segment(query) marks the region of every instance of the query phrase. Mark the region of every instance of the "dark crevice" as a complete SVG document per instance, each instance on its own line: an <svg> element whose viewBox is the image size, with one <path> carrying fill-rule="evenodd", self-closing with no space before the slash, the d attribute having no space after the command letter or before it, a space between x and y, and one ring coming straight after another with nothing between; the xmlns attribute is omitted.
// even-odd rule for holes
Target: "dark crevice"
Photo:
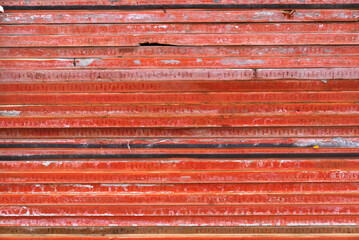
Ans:
<svg viewBox="0 0 359 240"><path fill-rule="evenodd" d="M146 43L139 43L139 46L176 46L174 45L168 44L154 43L144 42Z"/></svg>
<svg viewBox="0 0 359 240"><path fill-rule="evenodd" d="M0 144L0 149L3 148L95 148L93 149L100 148L142 148L149 149L155 148L178 149L189 149L193 148L210 149L222 149L245 148L286 148L290 147L301 148L302 146L292 143L252 143L230 144L176 144L159 144L155 143L141 144L133 144L129 143L117 144L57 144L41 143L36 144ZM317 144L311 144L302 147L311 147Z"/></svg>
<svg viewBox="0 0 359 240"><path fill-rule="evenodd" d="M258 78L258 69L256 68L253 69L254 73L254 78Z"/></svg>
<svg viewBox="0 0 359 240"><path fill-rule="evenodd" d="M161 10L165 11L169 9L359 9L359 3L357 4L197 4L175 5L122 5L118 6L112 5L68 5L64 6L62 5L40 6L3 6L5 10L71 10L110 10L114 9L129 10L137 10L154 9Z"/></svg>
<svg viewBox="0 0 359 240"><path fill-rule="evenodd" d="M359 158L359 153L277 153L269 153L271 154L263 153L254 153L252 154L71 154L49 155L45 154L41 155L29 155L7 156L0 156L0 161L5 161L40 160L47 159L45 160L68 159L133 159L147 159L151 158L164 159L183 158L202 159L214 159L218 158L225 159L242 159L265 158L291 158L289 159L298 158Z"/></svg>

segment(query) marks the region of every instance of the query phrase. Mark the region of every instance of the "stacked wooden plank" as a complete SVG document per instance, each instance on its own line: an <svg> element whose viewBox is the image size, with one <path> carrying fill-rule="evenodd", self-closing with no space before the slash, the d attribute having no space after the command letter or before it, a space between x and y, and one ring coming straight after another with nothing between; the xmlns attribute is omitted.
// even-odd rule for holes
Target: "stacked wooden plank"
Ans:
<svg viewBox="0 0 359 240"><path fill-rule="evenodd" d="M300 0L272 1L266 0L176 1L32 0L1 0L5 10L0 19L0 239L262 239L359 239L359 90L359 13L357 0Z"/></svg>

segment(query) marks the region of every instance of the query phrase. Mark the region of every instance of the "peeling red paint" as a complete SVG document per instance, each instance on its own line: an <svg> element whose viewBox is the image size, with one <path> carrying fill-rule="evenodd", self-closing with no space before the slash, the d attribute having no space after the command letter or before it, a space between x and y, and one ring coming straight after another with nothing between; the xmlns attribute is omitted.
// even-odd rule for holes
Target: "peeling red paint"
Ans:
<svg viewBox="0 0 359 240"><path fill-rule="evenodd" d="M6 11L0 18L0 239L271 239L358 239L359 229L359 61L359 12L356 8L319 9L330 4L359 4L356 0L302 0L268 1L197 0L190 3L216 6L222 4L274 4L300 4L304 9L202 9L90 10L99 6L160 5L176 6L189 3L182 0L169 1L45 0L0 1ZM16 6L53 7L58 10L16 10ZM63 10L74 5L90 8L79 10Z"/></svg>

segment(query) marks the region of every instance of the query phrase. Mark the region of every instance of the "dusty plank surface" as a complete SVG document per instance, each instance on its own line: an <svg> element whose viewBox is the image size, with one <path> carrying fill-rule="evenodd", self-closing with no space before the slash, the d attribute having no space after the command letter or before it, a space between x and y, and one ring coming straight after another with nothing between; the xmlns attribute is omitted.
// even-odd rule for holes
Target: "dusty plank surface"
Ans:
<svg viewBox="0 0 359 240"><path fill-rule="evenodd" d="M183 0L154 0L133 0L111 1L101 0L97 1L91 0L64 0L60 1L56 0L33 0L29 1L19 0L1 0L0 5L11 6L15 5L24 6L30 5L31 6L54 5L125 5L129 6L134 5L178 5L195 4L193 5L204 4L216 5L225 4L270 4L268 5L277 4L341 4L356 4L359 2L356 0L310 0L304 2L300 0L284 0L286 1L278 0L239 0L223 0L219 1L207 0L197 0L193 1Z"/></svg>
<svg viewBox="0 0 359 240"><path fill-rule="evenodd" d="M203 46L190 47L172 46L158 46L126 47L74 47L68 48L58 47L40 48L42 47L31 48L0 48L1 58L26 58L30 57L43 58L61 58L65 59L72 58L102 58L105 56L109 58L113 58L118 56L122 56L122 58L147 56L148 57L194 57L198 56L207 57L253 57L255 56L266 57L270 56L275 57L289 57L293 56L297 57L310 56L330 56L332 55L339 56L343 55L348 56L354 55L355 56L359 54L359 47L355 45L347 46L331 46L326 45L324 46ZM217 70L214 72L207 68L208 76L221 73ZM347 74L350 69L343 69L340 74ZM336 70L334 69L326 69L325 74ZM221 80L226 80L224 75ZM27 30L31 31L31 29L26 27ZM168 75L171 71L167 70ZM358 26L356 22L354 26ZM234 70L226 70L229 72ZM317 70L319 69L313 69L311 71ZM339 68L335 71L339 72ZM147 70L146 72L152 72ZM77 26L81 27L82 25Z"/></svg>
<svg viewBox="0 0 359 240"><path fill-rule="evenodd" d="M341 9L335 10L309 9L297 9L289 18L287 12L280 10L237 10L232 11L224 10L166 10L166 12L162 10L134 11L56 11L9 11L2 15L0 22L2 24L38 24L45 23L50 24L101 23L193 23L231 23L242 22L246 23L251 22L257 23L260 22L264 23L273 22L315 22L313 21L334 22L338 21L347 22L355 22L359 17L359 12L356 10L347 10Z"/></svg>
<svg viewBox="0 0 359 240"><path fill-rule="evenodd" d="M359 11L354 6L358 0L298 0L272 1L266 0L176 1L30 0L0 1L6 11L0 18L0 239L273 239L358 239L359 209L359 27ZM267 6L261 9L223 9L223 4ZM199 4L208 9L185 9L187 4ZM280 9L289 4L301 6L297 9ZM148 8L144 10L130 10L133 5ZM120 9L95 10L101 6Z"/></svg>

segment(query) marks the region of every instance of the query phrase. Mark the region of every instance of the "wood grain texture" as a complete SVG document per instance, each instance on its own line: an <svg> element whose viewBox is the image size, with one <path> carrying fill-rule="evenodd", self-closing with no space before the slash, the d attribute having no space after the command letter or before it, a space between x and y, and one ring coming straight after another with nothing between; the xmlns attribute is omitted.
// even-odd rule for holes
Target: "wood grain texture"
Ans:
<svg viewBox="0 0 359 240"><path fill-rule="evenodd" d="M132 0L112 1L108 1L102 0L98 1L90 0L61 0L63 1L51 0L40 1L38 0L32 0L28 2L21 0L12 0L8 1L2 0L0 3L1 5L10 6L26 6L59 5L123 5L172 5L195 4L209 4L213 5L228 4L304 4L353 4L358 3L357 0L310 0L305 2L298 0L287 0L283 1L279 0L257 0L253 1L247 0L223 0L219 1L207 0L197 0L193 1L183 0L154 0Z"/></svg>
<svg viewBox="0 0 359 240"><path fill-rule="evenodd" d="M274 1L265 0L175 1L33 0L0 1L6 12L0 15L0 239L224 239L359 239L359 204L359 33L357 0L296 0ZM197 5L192 10L182 4Z"/></svg>

